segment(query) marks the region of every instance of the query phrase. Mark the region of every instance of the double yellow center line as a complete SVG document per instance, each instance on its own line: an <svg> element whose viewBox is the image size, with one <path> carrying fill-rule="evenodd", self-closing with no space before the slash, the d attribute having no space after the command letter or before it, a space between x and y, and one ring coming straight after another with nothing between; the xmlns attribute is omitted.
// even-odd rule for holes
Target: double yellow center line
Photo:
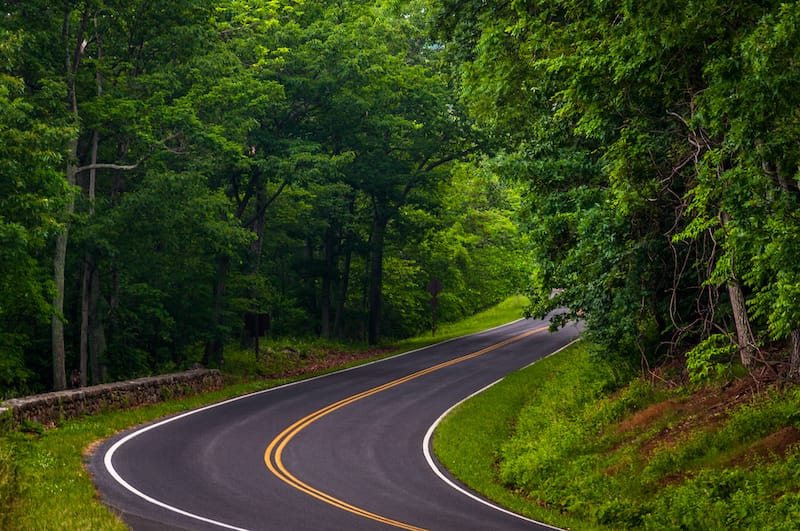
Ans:
<svg viewBox="0 0 800 531"><path fill-rule="evenodd" d="M338 508L363 517L411 531L424 531L424 529L376 514L355 506L319 490L300 480L287 470L282 460L283 451L292 439L301 431L316 421L333 412L348 405L386 390L439 370L480 356L532 335L547 330L547 325L523 333L464 356L450 360L365 391L333 403L302 418L284 430L270 443L265 452L264 457L267 468L276 476L289 485L315 498Z"/></svg>

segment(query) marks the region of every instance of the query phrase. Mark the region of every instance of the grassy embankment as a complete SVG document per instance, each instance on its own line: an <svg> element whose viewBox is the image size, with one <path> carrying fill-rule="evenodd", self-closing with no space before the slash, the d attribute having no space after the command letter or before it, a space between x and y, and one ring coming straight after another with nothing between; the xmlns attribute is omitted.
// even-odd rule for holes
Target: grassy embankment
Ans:
<svg viewBox="0 0 800 531"><path fill-rule="evenodd" d="M437 430L433 445L439 458L468 485L534 519L573 529L800 529L800 388L757 385L750 376L717 381L710 384L669 389L637 380L611 393L617 380L610 368L590 361L586 345L579 343L508 377L501 383L457 408Z"/></svg>
<svg viewBox="0 0 800 531"><path fill-rule="evenodd" d="M389 348L374 349L346 347L299 340L265 341L262 345L263 360L256 362L252 351L231 349L226 352L225 375L230 384L220 391L126 411L112 411L78 420L66 421L50 429L32 425L4 434L0 418L0 530L76 530L125 529L124 525L99 502L88 474L83 467L86 451L94 442L108 437L121 430L168 415L294 380L365 362L371 359L405 351L514 320L520 316L523 299L516 297L464 322L442 326L435 337L428 335L402 342Z"/></svg>

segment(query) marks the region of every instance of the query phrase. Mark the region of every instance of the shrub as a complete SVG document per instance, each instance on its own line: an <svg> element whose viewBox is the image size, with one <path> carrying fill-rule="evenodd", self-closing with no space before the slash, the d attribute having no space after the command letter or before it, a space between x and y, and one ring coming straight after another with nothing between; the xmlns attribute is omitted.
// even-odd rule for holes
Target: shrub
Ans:
<svg viewBox="0 0 800 531"><path fill-rule="evenodd" d="M736 351L736 345L727 334L713 334L686 353L689 376L691 382L697 384L720 377L731 365L731 360Z"/></svg>

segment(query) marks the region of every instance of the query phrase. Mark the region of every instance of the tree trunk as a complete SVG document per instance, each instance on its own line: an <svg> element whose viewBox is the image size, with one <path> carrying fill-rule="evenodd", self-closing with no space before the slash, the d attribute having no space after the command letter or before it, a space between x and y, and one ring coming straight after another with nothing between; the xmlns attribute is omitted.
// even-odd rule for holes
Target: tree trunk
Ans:
<svg viewBox="0 0 800 531"><path fill-rule="evenodd" d="M330 339L331 335L331 301L330 292L331 286L329 277L326 272L322 279L320 305L320 336L325 339Z"/></svg>
<svg viewBox="0 0 800 531"><path fill-rule="evenodd" d="M106 347L105 333L99 307L100 291L99 274L93 257L87 253L83 267L80 344L80 382L81 388L89 383L94 384L101 383L104 378L100 362L100 358L104 352Z"/></svg>
<svg viewBox="0 0 800 531"><path fill-rule="evenodd" d="M203 360L203 364L207 367L221 367L224 360L223 350L224 346L224 339L222 329L224 325L223 304L223 300L226 289L226 281L230 265L230 259L226 256L220 256L217 261L217 273L213 289L214 305L212 320L212 331L211 336L206 342Z"/></svg>
<svg viewBox="0 0 800 531"><path fill-rule="evenodd" d="M340 282L335 304L336 308L333 326L333 334L337 337L343 337L344 333L343 328L344 317L348 294L353 250L351 245L344 245L344 260L340 277ZM349 213L352 217L355 213L355 198L351 196L349 203ZM342 241L346 241L349 239L346 231L344 229L341 235ZM338 268L338 260L334 262L333 268Z"/></svg>
<svg viewBox="0 0 800 531"><path fill-rule="evenodd" d="M98 349L92 345L94 325L93 321L98 321L97 316L92 314L93 305L96 310L96 304L92 304L92 298L96 302L97 294L92 291L99 286L94 280L96 276L96 262L94 256L87 252L84 259L81 298L80 367L80 373L81 387L86 386L88 378L87 373L91 366L91 381L96 384L99 380L99 364L96 358ZM88 173L87 193L89 201L89 218L93 217L95 213L96 185L97 170L93 167ZM96 165L98 161L99 137L99 129L94 129L92 133L90 156L90 165ZM97 44L97 59L101 62L103 55L102 37L97 31L97 21L95 18L95 40ZM103 93L103 81L102 70L98 68L95 76L97 97L101 97Z"/></svg>
<svg viewBox="0 0 800 531"><path fill-rule="evenodd" d="M80 387L84 387L87 385L88 365L89 320L89 295L91 279L93 267L91 256L87 254L84 260L82 271L81 310L81 320L79 350L79 363Z"/></svg>
<svg viewBox="0 0 800 531"><path fill-rule="evenodd" d="M736 280L731 280L728 284L728 289L735 323L740 354L742 364L746 367L750 367L754 361L756 343L752 331L746 306L745 297L740 283Z"/></svg>
<svg viewBox="0 0 800 531"><path fill-rule="evenodd" d="M65 362L66 358L64 334L64 313L65 279L66 256L69 232L70 218L74 210L74 199L71 188L68 192L65 210L66 217L64 230L57 237L54 255L54 276L55 292L53 302L53 314L51 322L51 330L53 373L53 390L64 390L67 386ZM69 160L66 171L66 179L70 187L74 186L76 181L76 167L74 163L77 157L78 141L76 137L70 143L70 151Z"/></svg>
<svg viewBox="0 0 800 531"><path fill-rule="evenodd" d="M306 306L309 310L309 314L315 312L318 307L316 288L316 266L314 248L313 244L310 238L306 238L304 243L303 252L304 270L301 276L301 281L304 286L304 297L306 300Z"/></svg>
<svg viewBox="0 0 800 531"><path fill-rule="evenodd" d="M382 292L383 258L385 234L388 223L388 217L377 212L373 224L371 239L368 304L369 309L368 330L368 344L373 345L377 344L380 338L380 329L382 305Z"/></svg>
<svg viewBox="0 0 800 531"><path fill-rule="evenodd" d="M65 363L66 356L65 351L63 311L64 311L65 273L66 253L69 227L67 222L65 228L57 237L54 255L54 274L55 292L53 302L53 314L51 322L51 330L53 377L53 390L65 390L67 386ZM68 216L71 215L74 205L73 199L70 191L70 196L67 200L66 212ZM70 168L67 172L69 182ZM73 179L74 181L74 171L72 171ZM78 141L74 141L75 147Z"/></svg>
<svg viewBox="0 0 800 531"><path fill-rule="evenodd" d="M69 235L70 218L74 210L74 199L71 188L76 184L76 174L78 158L78 134L70 142L65 178L69 188L65 208L65 228L57 237L54 255L54 276L55 292L53 302L53 316L51 320L51 341L53 368L53 388L58 391L67 387L65 363L66 353L64 337L64 311L66 255ZM75 79L86 45L83 37L88 15L84 14L76 36L76 45L74 49L68 44L69 35L70 9L65 9L62 28L62 38L66 47L64 76L67 82L68 92L67 102L70 113L77 124L79 120Z"/></svg>
<svg viewBox="0 0 800 531"><path fill-rule="evenodd" d="M320 315L321 325L320 336L328 340L331 336L331 300L332 280L335 273L336 262L334 255L335 240L336 234L335 230L329 227L326 232L323 253L324 266L322 276L320 302Z"/></svg>
<svg viewBox="0 0 800 531"><path fill-rule="evenodd" d="M80 387L86 387L88 379L88 360L90 328L90 304L92 280L95 268L94 258L90 253L86 253L83 264L82 273L81 306L81 321L79 350L80 368ZM95 212L94 206L96 183L96 169L91 169L88 173L87 193L89 200L89 217L93 216ZM92 165L96 164L99 144L99 132L94 130L92 136L90 161ZM100 82L98 77L98 94L102 93ZM96 379L96 375L92 375L92 379Z"/></svg>
<svg viewBox="0 0 800 531"><path fill-rule="evenodd" d="M113 343L120 330L119 322L120 320L119 310L121 295L121 288L118 268L112 267L110 274L110 284L107 302L107 328L104 328L106 334L103 339L104 343L104 351L105 349L105 343L109 337ZM113 351L108 351L105 356L106 364L110 362L113 355Z"/></svg>
<svg viewBox="0 0 800 531"><path fill-rule="evenodd" d="M348 248L345 253L342 275L333 327L334 335L340 337L343 335L342 326L349 287L349 282L352 259L352 249Z"/></svg>
<svg viewBox="0 0 800 531"><path fill-rule="evenodd" d="M799 328L792 331L790 338L790 353L789 357L790 361L789 378L795 380L800 379L800 328Z"/></svg>
<svg viewBox="0 0 800 531"><path fill-rule="evenodd" d="M742 364L746 367L751 367L755 356L756 342L752 330L746 305L746 301L742 287L736 275L734 257L731 257L731 264L730 279L727 284L737 335L737 340ZM729 214L725 212L720 212L720 218L723 230L731 219Z"/></svg>
<svg viewBox="0 0 800 531"><path fill-rule="evenodd" d="M253 222L252 229L257 238L251 243L251 252L254 262L250 272L257 275L260 271L260 267L262 256L263 246L265 234L265 216L263 215L256 216ZM255 207L258 212L263 208L267 200L266 191L263 186L258 186L256 194L256 201Z"/></svg>
<svg viewBox="0 0 800 531"><path fill-rule="evenodd" d="M96 384L101 382L103 378L100 365L100 357L105 350L105 334L99 308L100 290L99 277L96 263L91 255L87 253L84 261L83 268L81 312L80 349L80 384L82 388L89 383Z"/></svg>
<svg viewBox="0 0 800 531"><path fill-rule="evenodd" d="M89 309L89 339L88 343L89 349L89 358L90 382L93 384L99 384L105 381L105 368L100 359L106 350L106 337L102 313L99 271L95 265L92 272L90 286Z"/></svg>

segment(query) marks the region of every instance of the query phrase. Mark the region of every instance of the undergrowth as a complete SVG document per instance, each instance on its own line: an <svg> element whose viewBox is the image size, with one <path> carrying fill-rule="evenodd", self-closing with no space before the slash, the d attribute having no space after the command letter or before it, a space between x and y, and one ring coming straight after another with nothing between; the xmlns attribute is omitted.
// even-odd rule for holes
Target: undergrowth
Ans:
<svg viewBox="0 0 800 531"><path fill-rule="evenodd" d="M11 514L13 500L16 498L16 471L11 444L4 438L0 436L0 529L7 529L11 523L8 520L8 515Z"/></svg>
<svg viewBox="0 0 800 531"><path fill-rule="evenodd" d="M746 379L665 391L637 378L615 392L608 392L618 380L609 366L589 355L584 345L577 345L556 356L559 360L544 360L514 376L516 389L520 378L528 377L525 404L517 407L512 429L491 458L496 462L490 482L527 499L532 506L547 508L551 515L537 513L540 518L555 523L568 516L574 529L800 529L800 389L790 387L749 393ZM439 429L446 432L463 423L474 422L486 411L465 406ZM460 478L459 464L442 455L441 459ZM486 481L469 485L489 493ZM469 462L480 458L460 454L458 461ZM545 379L541 374L548 363Z"/></svg>

